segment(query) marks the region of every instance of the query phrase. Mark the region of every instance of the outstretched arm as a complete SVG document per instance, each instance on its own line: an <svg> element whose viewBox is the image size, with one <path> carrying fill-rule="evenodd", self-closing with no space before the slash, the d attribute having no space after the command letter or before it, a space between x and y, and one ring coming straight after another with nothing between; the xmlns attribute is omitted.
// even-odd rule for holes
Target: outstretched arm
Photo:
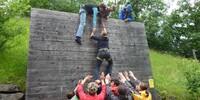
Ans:
<svg viewBox="0 0 200 100"><path fill-rule="evenodd" d="M101 22L102 28L101 32L103 32L107 33L106 24L106 19L105 18L101 18Z"/></svg>
<svg viewBox="0 0 200 100"><path fill-rule="evenodd" d="M86 81L90 80L92 77L91 75L87 75L84 79L85 80L81 81L81 84L84 85Z"/></svg>
<svg viewBox="0 0 200 100"><path fill-rule="evenodd" d="M130 78L131 76L134 80L138 80L137 79L133 73L134 72L130 71L129 72Z"/></svg>
<svg viewBox="0 0 200 100"><path fill-rule="evenodd" d="M118 76L120 77L120 81L127 87L128 87L131 92L132 90L133 92L134 88L129 82L126 78L126 76L124 76L122 72L119 72ZM124 73L127 74L129 73ZM130 80L130 79L129 78L129 80Z"/></svg>
<svg viewBox="0 0 200 100"><path fill-rule="evenodd" d="M90 40L91 39L98 41L100 38L96 36L95 35L93 31L90 36ZM96 31L96 28L95 29Z"/></svg>
<svg viewBox="0 0 200 100"><path fill-rule="evenodd" d="M130 77L131 77L135 80L136 84L136 85L142 82L136 78L132 71L129 71Z"/></svg>
<svg viewBox="0 0 200 100"><path fill-rule="evenodd" d="M100 78L102 85L102 90L100 94L99 93L99 97L103 100L105 98L106 94L106 86L104 81L105 77L105 74L102 72L100 76Z"/></svg>
<svg viewBox="0 0 200 100"><path fill-rule="evenodd" d="M110 74L107 74L105 78L105 84L108 85L110 84L111 79Z"/></svg>
<svg viewBox="0 0 200 100"><path fill-rule="evenodd" d="M93 34L96 32L96 28L93 28L93 29L90 35L90 38L96 35Z"/></svg>

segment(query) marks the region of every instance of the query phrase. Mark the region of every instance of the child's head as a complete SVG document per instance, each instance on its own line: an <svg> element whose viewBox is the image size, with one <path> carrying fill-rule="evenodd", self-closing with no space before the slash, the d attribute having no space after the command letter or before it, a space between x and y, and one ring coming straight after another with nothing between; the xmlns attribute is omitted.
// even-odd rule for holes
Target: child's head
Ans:
<svg viewBox="0 0 200 100"><path fill-rule="evenodd" d="M94 82L90 82L87 86L87 90L90 95L95 95L96 94L98 89L98 85Z"/></svg>
<svg viewBox="0 0 200 100"><path fill-rule="evenodd" d="M99 6L100 13L101 12L105 12L107 7L106 6L104 3L100 3Z"/></svg>
<svg viewBox="0 0 200 100"><path fill-rule="evenodd" d="M99 4L100 15L102 19L103 18L107 19L108 15L109 17L110 12L114 11L116 7L115 6L107 7L104 3L100 3L102 4Z"/></svg>
<svg viewBox="0 0 200 100"><path fill-rule="evenodd" d="M115 79L111 80L111 87L115 86L119 86L120 85L120 81L118 79Z"/></svg>
<svg viewBox="0 0 200 100"><path fill-rule="evenodd" d="M120 81L116 79L112 79L111 82L110 86L111 85L110 89L111 87L111 92L115 95L119 95L118 90L118 86L120 85Z"/></svg>
<svg viewBox="0 0 200 100"><path fill-rule="evenodd" d="M119 98L121 100L128 100L128 91L126 87L122 85L121 84L118 88Z"/></svg>
<svg viewBox="0 0 200 100"><path fill-rule="evenodd" d="M137 90L141 91L146 90L148 89L148 85L145 83L141 82L137 87L136 85Z"/></svg>

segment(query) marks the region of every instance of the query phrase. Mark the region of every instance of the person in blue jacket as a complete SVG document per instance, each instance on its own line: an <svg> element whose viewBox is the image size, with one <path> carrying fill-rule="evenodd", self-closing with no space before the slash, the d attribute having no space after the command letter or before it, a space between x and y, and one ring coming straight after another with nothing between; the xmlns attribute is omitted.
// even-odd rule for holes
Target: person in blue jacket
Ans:
<svg viewBox="0 0 200 100"><path fill-rule="evenodd" d="M125 21L126 22L130 22L134 20L134 17L132 15L133 9L131 4L129 3L131 2L127 2L125 6L126 7L123 7L120 11L119 17L120 19Z"/></svg>

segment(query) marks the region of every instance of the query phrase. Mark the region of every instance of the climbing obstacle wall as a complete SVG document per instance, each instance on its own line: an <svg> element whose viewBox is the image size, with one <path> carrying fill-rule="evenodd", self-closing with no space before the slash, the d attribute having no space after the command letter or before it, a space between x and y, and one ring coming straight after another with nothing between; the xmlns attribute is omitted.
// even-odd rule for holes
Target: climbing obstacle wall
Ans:
<svg viewBox="0 0 200 100"><path fill-rule="evenodd" d="M27 87L26 100L66 100L66 93L73 90L76 85L78 80L83 78L85 75L90 74L92 70L95 65L96 60L95 56L96 50L95 42L89 39L89 33L91 29L91 25L87 23L86 28L84 32L83 41L81 46L75 43L74 38L74 34L76 30L79 23L78 18L78 14L62 12L39 9L33 8L31 12L31 24L30 28L31 32L30 36L29 53L29 62L27 72ZM125 23L122 21L114 19L109 19L107 23L107 29L109 33L110 43L110 51L114 62L112 75L115 76L116 72L127 70L132 70L139 79L147 82L148 79L152 77L151 74L150 62L149 61L148 46L143 23L135 22L129 23ZM97 36L100 32L96 32Z"/></svg>

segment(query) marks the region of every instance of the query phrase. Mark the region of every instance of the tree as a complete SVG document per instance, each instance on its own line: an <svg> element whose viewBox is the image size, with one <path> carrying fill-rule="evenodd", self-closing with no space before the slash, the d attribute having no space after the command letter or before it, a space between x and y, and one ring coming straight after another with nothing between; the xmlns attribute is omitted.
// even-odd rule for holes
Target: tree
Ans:
<svg viewBox="0 0 200 100"><path fill-rule="evenodd" d="M79 9L81 4L97 4L101 2L101 0L31 0L30 3L32 7L37 8L42 8L46 9L55 10L69 12L74 12L78 13Z"/></svg>
<svg viewBox="0 0 200 100"><path fill-rule="evenodd" d="M8 34L5 29L6 25L6 21L7 23L11 17L12 18L18 16L18 17L28 15L30 10L29 0L1 0L0 3L0 49L1 51L5 50L5 48L9 47L5 44L10 40L11 40L18 35L20 34L15 34L18 32L13 31L12 33Z"/></svg>
<svg viewBox="0 0 200 100"><path fill-rule="evenodd" d="M165 42L169 42L167 41L169 40L163 41L164 37L164 35L160 33L162 32L161 26L163 21L165 17L164 16L164 12L166 11L166 7L162 0L155 0L151 1L147 0L139 0L141 1L135 0L131 0L131 2L133 6L133 10L135 14L136 21L144 22L145 26L146 33L149 46L152 48L158 48L162 50L165 50L167 46L162 45L167 43Z"/></svg>
<svg viewBox="0 0 200 100"><path fill-rule="evenodd" d="M171 41L171 47L170 45L171 50L177 54L179 54L186 57L192 57L192 49L198 50L197 51L197 57L200 58L199 51L200 53L200 48L199 50L200 45L199 42L200 38L199 36L200 32L199 27L200 29L200 23L199 25L200 20L199 15L200 17L200 1L196 2L193 7L187 0L183 0L179 1L180 8L172 12L172 13L168 18L166 21L166 22L163 27L163 34L170 34L171 38L170 43Z"/></svg>

